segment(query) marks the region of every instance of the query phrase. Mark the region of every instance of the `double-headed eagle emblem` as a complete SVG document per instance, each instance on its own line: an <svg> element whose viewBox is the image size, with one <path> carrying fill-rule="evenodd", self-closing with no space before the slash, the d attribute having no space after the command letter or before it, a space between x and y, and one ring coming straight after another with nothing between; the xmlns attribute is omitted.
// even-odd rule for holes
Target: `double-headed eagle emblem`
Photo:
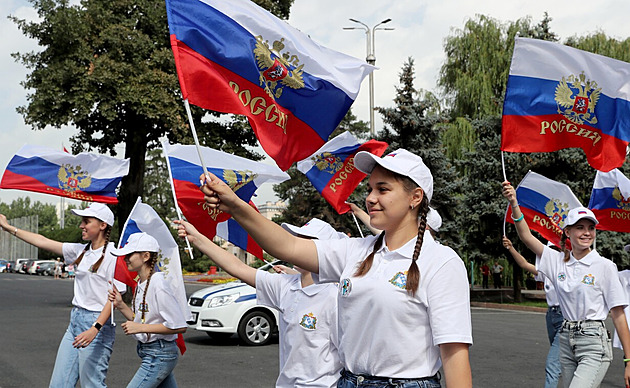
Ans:
<svg viewBox="0 0 630 388"><path fill-rule="evenodd" d="M564 203L556 199L552 199L545 205L545 213L551 220L555 224L561 228L565 227L564 226L564 222L568 214L569 207L568 203Z"/></svg>
<svg viewBox="0 0 630 388"><path fill-rule="evenodd" d="M596 124L599 121L595 115L595 107L600 97L601 89L595 81L587 80L583 71L579 76L571 75L567 78L563 77L556 88L555 93L555 100L557 104L558 112L572 122L578 125L586 123L592 125Z"/></svg>
<svg viewBox="0 0 630 388"><path fill-rule="evenodd" d="M317 168L321 171L329 172L331 175L336 173L343 168L344 165L341 158L329 152L323 152L312 157L312 160Z"/></svg>
<svg viewBox="0 0 630 388"><path fill-rule="evenodd" d="M71 192L88 188L91 184L91 176L85 171L84 171L80 165L74 166L70 164L65 164L60 167L58 173L59 187L64 190Z"/></svg>
<svg viewBox="0 0 630 388"><path fill-rule="evenodd" d="M623 210L630 211L630 197L628 198L624 198L618 186L616 186L612 193L612 197L617 201L617 207Z"/></svg>
<svg viewBox="0 0 630 388"><path fill-rule="evenodd" d="M294 89L299 89L304 87L304 81L302 76L304 64L300 65L297 55L293 55L289 52L281 53L285 46L283 42L284 38L274 41L270 49L268 41L263 40L263 36L256 36L256 46L253 51L260 74L259 81L261 85L269 96L274 99L279 98L282 94L284 86Z"/></svg>
<svg viewBox="0 0 630 388"><path fill-rule="evenodd" d="M235 192L255 179L258 175L249 170L241 171L229 170L225 169L227 170L223 170L223 178L230 188Z"/></svg>

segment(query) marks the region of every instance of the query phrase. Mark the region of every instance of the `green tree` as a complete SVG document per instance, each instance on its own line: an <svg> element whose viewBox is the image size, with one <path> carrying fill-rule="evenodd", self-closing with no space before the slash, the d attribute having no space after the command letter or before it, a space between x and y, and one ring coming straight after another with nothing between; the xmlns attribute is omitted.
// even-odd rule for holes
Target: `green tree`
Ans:
<svg viewBox="0 0 630 388"><path fill-rule="evenodd" d="M442 141L442 134L443 126L437 125L446 121L446 117L441 114L437 100L431 93L416 90L413 86L414 74L414 62L410 57L403 65L402 70L399 75L399 84L396 88L395 107L389 108L376 108L383 118L385 126L379 134L379 140L387 142L390 146L388 151L392 151L398 148L404 148L420 156L432 173L434 182L434 189L431 205L439 212L443 219L443 225L440 231L440 240L458 251L460 247L460 235L456 228L456 220L459 216L457 192L457 188L460 181L452 164L448 161Z"/></svg>
<svg viewBox="0 0 630 388"><path fill-rule="evenodd" d="M146 151L156 146L159 138L167 134L171 140L182 142L189 140L188 121L182 104L170 43L164 2L149 0L115 0L111 1L83 0L77 5L70 5L69 0L30 0L41 20L33 22L11 17L25 35L36 40L42 48L40 52L14 53L14 57L31 71L23 85L29 92L26 105L18 108L27 123L36 130L67 125L74 125L79 130L72 140L74 153L87 149L116 155L116 146L123 143L125 147L124 157L130 159L130 173L123 179L119 194L118 219L126 219L137 197L143 194ZM244 145L255 145L255 137L239 118L227 124L211 119L202 119L207 112L193 107L194 120L203 138L201 142L221 149L250 154ZM267 0L259 2L286 18L293 0Z"/></svg>

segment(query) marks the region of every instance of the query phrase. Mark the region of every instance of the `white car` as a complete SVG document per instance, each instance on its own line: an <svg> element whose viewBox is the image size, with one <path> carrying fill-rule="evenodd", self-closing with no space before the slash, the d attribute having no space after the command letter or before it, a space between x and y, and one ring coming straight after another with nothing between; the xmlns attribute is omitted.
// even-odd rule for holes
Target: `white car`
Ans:
<svg viewBox="0 0 630 388"><path fill-rule="evenodd" d="M33 275L37 274L37 270L40 265L44 263L55 263L55 261L53 260L36 260L38 261L34 261L32 265L27 269L27 273Z"/></svg>
<svg viewBox="0 0 630 388"><path fill-rule="evenodd" d="M189 299L193 320L188 322L190 328L205 332L214 339L224 339L229 338L236 333L245 344L252 346L266 345L277 330L277 324L279 320L278 311L269 307L258 305L256 299L256 290L245 283L238 281L206 287L193 293ZM278 261L262 266L259 270L273 271L272 265L284 263Z"/></svg>

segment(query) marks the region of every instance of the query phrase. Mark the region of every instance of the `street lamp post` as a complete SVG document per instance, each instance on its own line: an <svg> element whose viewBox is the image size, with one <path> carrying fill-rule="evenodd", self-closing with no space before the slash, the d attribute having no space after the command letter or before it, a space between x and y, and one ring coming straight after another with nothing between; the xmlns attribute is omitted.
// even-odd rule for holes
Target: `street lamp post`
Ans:
<svg viewBox="0 0 630 388"><path fill-rule="evenodd" d="M376 61L375 53L374 34L376 30L394 30L394 28L378 27L384 24L390 22L390 18L384 20L371 28L364 23L358 20L350 18L349 20L362 26L363 27L344 27L343 30L350 30L361 29L365 31L366 37L366 52L367 50L366 62L371 65L375 65ZM370 72L369 77L369 94L370 116L370 132L371 136L375 136L374 119L374 79L373 72Z"/></svg>

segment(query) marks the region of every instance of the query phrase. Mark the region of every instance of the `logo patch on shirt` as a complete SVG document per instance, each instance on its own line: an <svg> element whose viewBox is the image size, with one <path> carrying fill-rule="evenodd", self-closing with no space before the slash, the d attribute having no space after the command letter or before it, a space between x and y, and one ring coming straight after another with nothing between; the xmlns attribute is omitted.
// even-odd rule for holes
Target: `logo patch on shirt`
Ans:
<svg viewBox="0 0 630 388"><path fill-rule="evenodd" d="M312 311L311 313L305 314L302 318L299 324L306 329L311 330L316 330L317 318L313 315Z"/></svg>
<svg viewBox="0 0 630 388"><path fill-rule="evenodd" d="M590 286L594 286L595 278L592 274L588 274L587 276L586 274L582 280L582 284L583 283Z"/></svg>
<svg viewBox="0 0 630 388"><path fill-rule="evenodd" d="M562 272L558 274L558 280L560 281L564 281L566 278L566 274L563 272Z"/></svg>
<svg viewBox="0 0 630 388"><path fill-rule="evenodd" d="M347 278L341 280L339 291L342 297L347 297L351 293L352 287L351 279Z"/></svg>
<svg viewBox="0 0 630 388"><path fill-rule="evenodd" d="M390 283L399 288L404 289L406 288L407 271L403 272L399 272L394 275L389 281Z"/></svg>

